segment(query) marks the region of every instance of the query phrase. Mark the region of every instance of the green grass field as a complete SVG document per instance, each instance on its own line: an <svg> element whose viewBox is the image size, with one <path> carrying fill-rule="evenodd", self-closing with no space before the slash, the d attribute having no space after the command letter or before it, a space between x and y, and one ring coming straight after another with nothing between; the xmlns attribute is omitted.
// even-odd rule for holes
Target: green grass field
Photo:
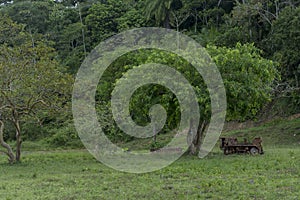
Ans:
<svg viewBox="0 0 300 200"><path fill-rule="evenodd" d="M264 146L265 154L256 156L246 155L234 155L224 156L217 146L205 159L189 156L184 156L169 166L159 171L142 174L134 174L119 172L109 168L97 161L85 150L58 150L38 151L37 147L33 151L24 143L25 152L21 163L9 165L4 155L0 155L0 199L63 199L67 200L76 199L273 199L300 199L300 146L299 142L300 128L300 119L270 123L261 127L227 133L224 135L234 135L250 137L260 135L267 140Z"/></svg>

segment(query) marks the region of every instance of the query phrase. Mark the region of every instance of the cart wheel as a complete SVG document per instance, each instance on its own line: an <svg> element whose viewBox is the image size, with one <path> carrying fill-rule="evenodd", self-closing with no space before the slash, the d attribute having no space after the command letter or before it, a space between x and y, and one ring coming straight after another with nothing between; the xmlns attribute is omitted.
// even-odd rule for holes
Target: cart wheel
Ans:
<svg viewBox="0 0 300 200"><path fill-rule="evenodd" d="M229 153L228 154L228 149L224 149L224 155L228 155Z"/></svg>
<svg viewBox="0 0 300 200"><path fill-rule="evenodd" d="M259 151L256 147L252 147L250 150L251 155L257 155Z"/></svg>

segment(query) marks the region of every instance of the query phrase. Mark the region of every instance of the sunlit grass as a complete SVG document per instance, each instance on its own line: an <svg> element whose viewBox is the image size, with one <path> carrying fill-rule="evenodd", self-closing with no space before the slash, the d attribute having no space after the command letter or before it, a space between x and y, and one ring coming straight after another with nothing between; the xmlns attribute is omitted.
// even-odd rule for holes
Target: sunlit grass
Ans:
<svg viewBox="0 0 300 200"><path fill-rule="evenodd" d="M210 198L215 199L283 199L297 199L300 195L299 175L300 171L300 148L266 148L266 154L257 156L243 155L235 155L225 156L216 150L204 159L188 156L183 157L168 167L155 172L142 174L131 174L116 171L107 167L96 160L86 151L76 151L40 152L28 153L24 155L22 163L10 166L2 156L0 162L1 176L0 188L1 198L8 199L200 199Z"/></svg>
<svg viewBox="0 0 300 200"><path fill-rule="evenodd" d="M24 151L21 164L8 165L5 155L0 155L0 199L18 199L22 200L43 199L118 199L219 199L300 199L300 147L297 143L299 120L296 120L270 124L260 127L236 132L226 133L226 135L237 135L241 137L247 136L251 137L258 134L265 139L264 150L266 154L254 156L242 154L224 156L217 145L209 155L203 159L192 156L184 156L166 168L154 172L142 174L133 174L116 171L104 165L95 159L84 149L73 150L63 149L54 149L42 143L24 143ZM283 144L278 143L279 139L274 136L280 133L284 133L296 135L296 136L287 135L288 139L281 135Z"/></svg>

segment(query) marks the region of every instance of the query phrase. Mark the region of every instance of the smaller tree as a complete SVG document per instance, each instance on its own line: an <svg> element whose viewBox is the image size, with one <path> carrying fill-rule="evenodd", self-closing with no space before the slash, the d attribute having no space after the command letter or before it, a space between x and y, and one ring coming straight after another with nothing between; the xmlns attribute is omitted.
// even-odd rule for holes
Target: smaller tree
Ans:
<svg viewBox="0 0 300 200"><path fill-rule="evenodd" d="M66 100L67 95L70 91L68 86L71 82L71 78L58 70L58 64L54 58L55 54L53 49L49 47L42 41L33 41L23 29L19 29L18 37L23 37L23 41L22 45L2 43L0 47L1 56L0 59L0 112L1 116L0 121L0 144L6 149L5 153L8 155L10 164L16 161L20 161L21 155L22 134L21 127L21 123L29 117L37 118L40 112L59 109ZM13 153L11 146L4 142L4 124L9 121L12 123L16 131L15 140L16 138L16 152ZM12 29L22 27L10 21L10 25ZM0 39L6 36L0 35Z"/></svg>

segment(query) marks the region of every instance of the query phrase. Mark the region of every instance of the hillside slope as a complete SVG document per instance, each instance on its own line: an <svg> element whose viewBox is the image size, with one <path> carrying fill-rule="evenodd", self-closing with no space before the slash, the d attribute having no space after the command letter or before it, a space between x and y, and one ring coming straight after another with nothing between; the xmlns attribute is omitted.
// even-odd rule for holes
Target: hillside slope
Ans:
<svg viewBox="0 0 300 200"><path fill-rule="evenodd" d="M232 136L240 138L246 138L251 140L255 137L258 136L262 137L264 145L271 146L283 146L300 147L300 118L290 118L286 119L277 119L259 126L255 127L237 130L229 131L225 131L221 136Z"/></svg>

